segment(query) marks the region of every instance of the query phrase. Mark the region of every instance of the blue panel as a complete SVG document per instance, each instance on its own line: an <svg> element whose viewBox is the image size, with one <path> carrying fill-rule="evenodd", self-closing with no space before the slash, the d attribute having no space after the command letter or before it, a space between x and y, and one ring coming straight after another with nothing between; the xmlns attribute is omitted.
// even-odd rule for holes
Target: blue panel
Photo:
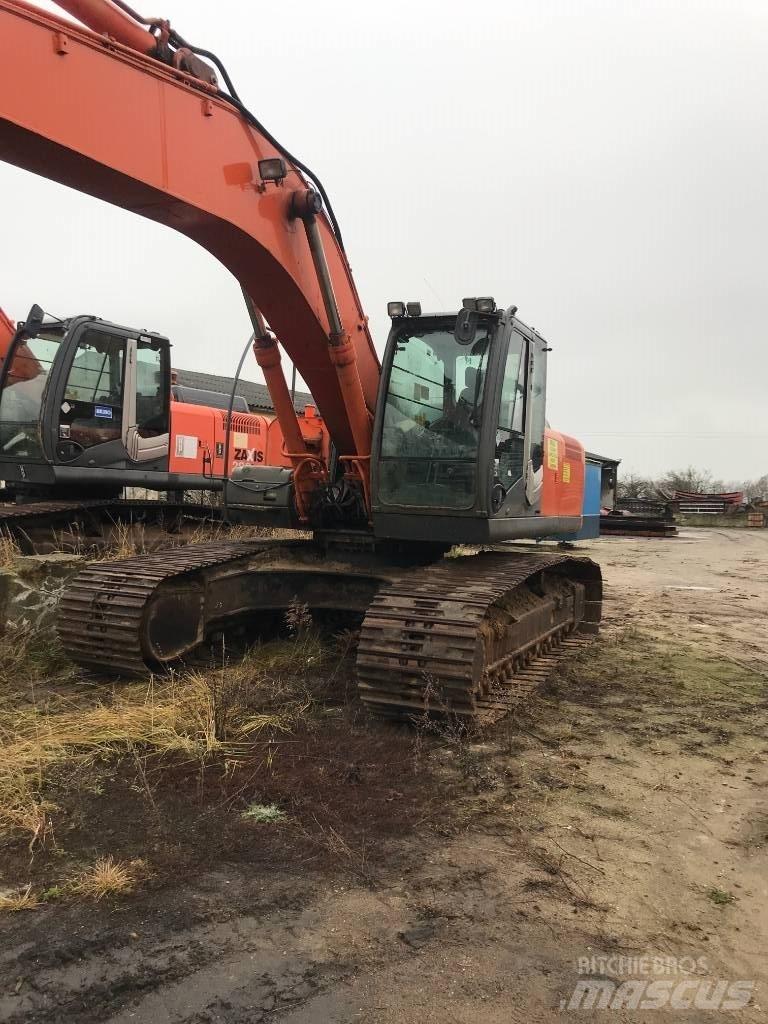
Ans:
<svg viewBox="0 0 768 1024"><path fill-rule="evenodd" d="M574 535L574 539L591 539L600 537L600 515L584 515L581 529Z"/></svg>
<svg viewBox="0 0 768 1024"><path fill-rule="evenodd" d="M585 465L585 485L583 511L583 516L594 515L599 515L600 511L602 468L600 465L588 461Z"/></svg>
<svg viewBox="0 0 768 1024"><path fill-rule="evenodd" d="M561 539L568 540L594 539L600 536L600 516L602 473L602 465L587 460L585 466L585 483L582 516L583 514L583 524L579 531Z"/></svg>

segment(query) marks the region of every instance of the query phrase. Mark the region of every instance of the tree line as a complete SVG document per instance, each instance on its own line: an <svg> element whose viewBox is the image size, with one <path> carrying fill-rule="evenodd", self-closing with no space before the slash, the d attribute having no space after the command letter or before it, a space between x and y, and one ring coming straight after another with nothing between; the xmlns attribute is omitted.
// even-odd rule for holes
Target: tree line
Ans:
<svg viewBox="0 0 768 1024"><path fill-rule="evenodd" d="M658 479L647 478L633 473L620 474L617 485L617 493L619 498L647 498L652 499L669 497L676 491L684 491L698 493L714 493L736 491L743 491L746 498L768 500L768 473L754 480L732 481L725 482L716 478L708 471L690 466L682 470L671 470Z"/></svg>

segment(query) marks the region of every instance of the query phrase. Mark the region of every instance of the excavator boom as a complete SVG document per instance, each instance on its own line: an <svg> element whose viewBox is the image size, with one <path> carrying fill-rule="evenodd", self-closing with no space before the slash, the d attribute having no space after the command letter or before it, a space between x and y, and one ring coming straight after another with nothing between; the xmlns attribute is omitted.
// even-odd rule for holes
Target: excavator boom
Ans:
<svg viewBox="0 0 768 1024"><path fill-rule="evenodd" d="M0 159L171 227L203 246L232 272L257 307L261 310L310 389L340 453L365 458L370 454L370 423L376 401L380 366L344 252L324 212L306 208L309 185L303 173L217 88L134 47L151 35L139 26L130 45L46 13L22 0L0 0ZM127 24L134 24L113 5L93 0L64 5L103 31L111 32L112 18L121 20L128 40ZM331 324L305 224L309 219L324 254L339 323Z"/></svg>

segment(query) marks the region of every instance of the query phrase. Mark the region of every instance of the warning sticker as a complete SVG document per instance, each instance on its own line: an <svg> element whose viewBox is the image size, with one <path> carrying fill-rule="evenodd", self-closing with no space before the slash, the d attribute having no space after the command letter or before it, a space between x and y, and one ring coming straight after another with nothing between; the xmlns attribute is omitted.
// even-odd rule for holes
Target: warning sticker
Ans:
<svg viewBox="0 0 768 1024"><path fill-rule="evenodd" d="M233 446L237 448L246 448L248 445L248 434L241 432L233 432L232 441Z"/></svg>
<svg viewBox="0 0 768 1024"><path fill-rule="evenodd" d="M564 462L562 468L562 483L570 483L571 477L571 467L569 462Z"/></svg>
<svg viewBox="0 0 768 1024"><path fill-rule="evenodd" d="M556 438L547 438L547 468L556 471L558 467L558 443Z"/></svg>
<svg viewBox="0 0 768 1024"><path fill-rule="evenodd" d="M196 459L198 451L198 438L194 436L180 435L176 436L175 454L178 458Z"/></svg>

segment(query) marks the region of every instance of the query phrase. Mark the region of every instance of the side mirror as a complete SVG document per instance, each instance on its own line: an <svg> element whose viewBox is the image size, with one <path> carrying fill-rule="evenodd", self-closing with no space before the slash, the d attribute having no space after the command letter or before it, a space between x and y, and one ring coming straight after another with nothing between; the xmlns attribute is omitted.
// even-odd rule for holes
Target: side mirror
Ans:
<svg viewBox="0 0 768 1024"><path fill-rule="evenodd" d="M474 341L476 333L478 320L477 311L462 308L457 315L454 336L457 342L462 345L469 345Z"/></svg>
<svg viewBox="0 0 768 1024"><path fill-rule="evenodd" d="M24 322L23 329L23 334L35 334L43 325L45 317L45 311L37 304L33 304Z"/></svg>

